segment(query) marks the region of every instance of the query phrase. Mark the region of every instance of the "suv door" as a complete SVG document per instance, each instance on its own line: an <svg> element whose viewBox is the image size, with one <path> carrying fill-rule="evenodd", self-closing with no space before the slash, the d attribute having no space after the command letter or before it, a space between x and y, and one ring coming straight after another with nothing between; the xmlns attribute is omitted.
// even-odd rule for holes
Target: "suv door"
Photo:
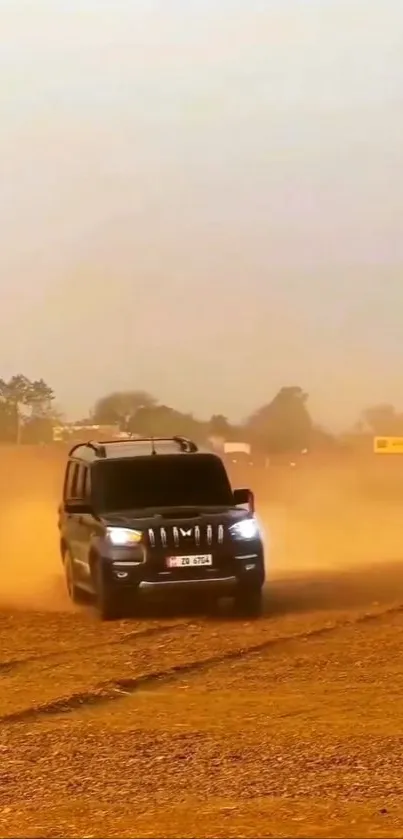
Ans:
<svg viewBox="0 0 403 839"><path fill-rule="evenodd" d="M78 461L70 461L67 470L64 488L64 541L66 542L74 567L74 574L77 579L81 579L82 575L81 566L81 522L82 514L74 512L66 512L65 507L66 503L82 500L83 471L86 466Z"/></svg>
<svg viewBox="0 0 403 839"><path fill-rule="evenodd" d="M73 546L75 539L75 516L66 511L66 504L75 497L75 489L77 482L78 471L79 463L74 461L69 461L66 468L63 490L63 498L59 508L59 517L58 524L60 532L62 549L62 555L64 551L63 545L67 548L72 555L73 553Z"/></svg>
<svg viewBox="0 0 403 839"><path fill-rule="evenodd" d="M81 512L71 514L70 519L70 528L71 536L69 543L71 553L74 565L74 575L77 583L85 585L89 583L90 570L89 565L89 547L90 531L88 523L94 520L92 516ZM87 491L90 469L88 465L84 463L77 463L78 468L74 474L72 486L72 495L69 500L81 502L85 502L90 500L87 495Z"/></svg>
<svg viewBox="0 0 403 839"><path fill-rule="evenodd" d="M84 513L78 517L76 536L76 556L75 554L76 576L77 580L86 586L90 586L91 581L90 556L91 541L97 530L95 517L89 513ZM79 493L79 499L90 506L92 506L91 478L91 469L89 465L85 464L80 464L80 470L78 474L77 492Z"/></svg>

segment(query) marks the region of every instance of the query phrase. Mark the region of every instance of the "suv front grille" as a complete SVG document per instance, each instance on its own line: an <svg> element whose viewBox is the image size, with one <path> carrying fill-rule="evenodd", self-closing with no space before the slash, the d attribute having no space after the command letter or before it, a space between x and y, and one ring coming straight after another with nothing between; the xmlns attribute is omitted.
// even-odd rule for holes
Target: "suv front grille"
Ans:
<svg viewBox="0 0 403 839"><path fill-rule="evenodd" d="M176 525L167 525L156 528L148 528L148 535L149 543L151 548L168 549L181 549L185 550L194 548L207 547L224 544L224 526L221 524L203 524L189 527Z"/></svg>

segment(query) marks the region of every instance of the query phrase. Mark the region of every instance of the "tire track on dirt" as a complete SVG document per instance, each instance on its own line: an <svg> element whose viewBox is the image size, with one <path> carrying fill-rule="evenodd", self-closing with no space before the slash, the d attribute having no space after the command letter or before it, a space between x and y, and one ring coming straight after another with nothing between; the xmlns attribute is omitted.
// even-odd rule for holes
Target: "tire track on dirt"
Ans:
<svg viewBox="0 0 403 839"><path fill-rule="evenodd" d="M70 649L50 651L42 654L36 654L21 658L17 658L0 661L0 674L7 674L32 663L46 662L59 659L64 660L70 656L73 656L82 651L96 650L112 646L117 646L129 643L134 640L162 634L172 631L184 630L192 626L194 622L190 621L184 621L171 624L161 624L141 630L135 630L118 637L84 645L68 648Z"/></svg>
<svg viewBox="0 0 403 839"><path fill-rule="evenodd" d="M90 706L106 704L131 695L143 688L156 688L184 675L202 672L228 662L247 659L262 652L281 645L314 639L324 635L330 635L342 629L380 620L392 615L397 614L403 610L403 604L378 611L365 613L354 618L339 620L310 630L272 637L261 642L199 659L177 663L165 668L153 670L131 677L113 679L100 683L91 690L72 693L68 696L34 706L28 706L17 711L0 715L0 725L36 720L46 716L70 713L86 706Z"/></svg>

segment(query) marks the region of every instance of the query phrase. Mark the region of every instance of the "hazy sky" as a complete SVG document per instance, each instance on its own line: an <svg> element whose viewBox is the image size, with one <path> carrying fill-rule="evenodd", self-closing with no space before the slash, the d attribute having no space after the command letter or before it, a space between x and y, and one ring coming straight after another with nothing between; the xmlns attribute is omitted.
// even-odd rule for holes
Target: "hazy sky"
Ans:
<svg viewBox="0 0 403 839"><path fill-rule="evenodd" d="M22 372L33 377L43 376L56 390L58 401L69 414L83 414L96 397L113 388L146 387L162 400L204 415L217 410L239 419L283 384L299 384L310 392L316 417L333 425L350 421L367 402L393 400L403 409L403 0L61 0L0 0L0 269L2 297L0 311L0 377Z"/></svg>

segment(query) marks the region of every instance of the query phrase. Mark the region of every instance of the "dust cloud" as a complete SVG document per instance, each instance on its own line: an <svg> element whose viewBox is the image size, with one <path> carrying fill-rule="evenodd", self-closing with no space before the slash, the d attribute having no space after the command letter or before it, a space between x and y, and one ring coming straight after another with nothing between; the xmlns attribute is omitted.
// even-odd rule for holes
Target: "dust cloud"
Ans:
<svg viewBox="0 0 403 839"><path fill-rule="evenodd" d="M74 610L65 591L59 552L57 522L57 507L60 500L64 460L63 455L57 452L38 448L34 450L28 446L20 449L6 450L2 458L6 466L0 480L0 607L9 608L59 611Z"/></svg>
<svg viewBox="0 0 403 839"><path fill-rule="evenodd" d="M64 593L61 572L55 523L55 505L51 503L51 499L42 498L33 496L32 499L25 498L8 501L2 508L0 516L0 548L1 564L0 587L0 606L9 606L50 610L69 609L69 601Z"/></svg>
<svg viewBox="0 0 403 839"><path fill-rule="evenodd" d="M273 582L274 605L282 611L359 608L399 602L403 588L403 543L401 521L401 500L403 496L403 461L380 462L373 456L366 459L339 464L312 462L299 472L283 472L272 478L272 487L261 488L258 494L267 537L272 550L268 552L267 578Z"/></svg>
<svg viewBox="0 0 403 839"><path fill-rule="evenodd" d="M348 589L365 592L367 599L396 595L396 586L401 589L402 583L398 562L403 559L403 545L401 521L401 500L403 496L403 461L381 464L373 457L364 461L339 464L311 461L295 471L285 467L269 469L264 475L244 476L243 485L251 484L256 493L257 510L264 527L267 551L268 580L275 585L282 581L289 587L296 580L305 580L308 587L328 580L324 605L338 609L349 599ZM4 608L62 611L73 610L65 592L58 545L57 508L61 494L65 453L55 449L23 446L3 452L3 471L0 481L0 606Z"/></svg>

